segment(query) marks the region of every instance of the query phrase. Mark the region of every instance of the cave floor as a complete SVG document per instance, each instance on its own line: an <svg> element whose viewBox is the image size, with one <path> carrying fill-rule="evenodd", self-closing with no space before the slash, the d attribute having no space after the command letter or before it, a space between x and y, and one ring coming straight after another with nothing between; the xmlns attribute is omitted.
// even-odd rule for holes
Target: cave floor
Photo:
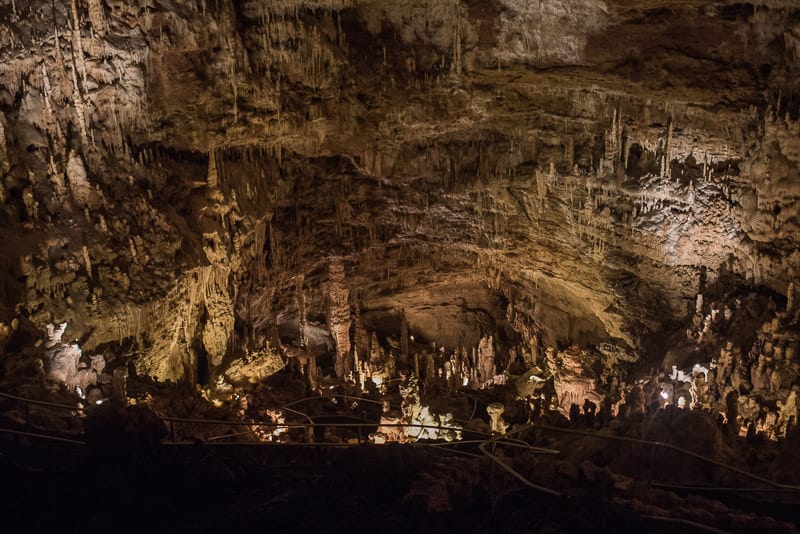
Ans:
<svg viewBox="0 0 800 534"><path fill-rule="evenodd" d="M0 512L7 532L312 532L350 532L363 529L398 532L665 532L679 528L691 532L703 529L650 520L590 481L579 477L569 497L553 497L525 488L485 458L470 458L419 445L329 447L313 446L210 446L206 445L166 446L150 451L120 451L112 455L97 456L83 447L3 440L0 446L0 475L8 491L1 501ZM784 516L774 531L793 531ZM671 500L691 502L693 497L670 494ZM777 515L786 515L785 506Z"/></svg>

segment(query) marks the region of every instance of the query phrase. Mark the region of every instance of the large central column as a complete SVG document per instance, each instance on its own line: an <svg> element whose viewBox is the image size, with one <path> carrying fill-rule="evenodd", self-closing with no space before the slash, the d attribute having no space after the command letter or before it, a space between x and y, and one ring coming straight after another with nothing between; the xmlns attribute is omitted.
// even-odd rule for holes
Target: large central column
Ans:
<svg viewBox="0 0 800 534"><path fill-rule="evenodd" d="M352 370L350 334L351 319L350 315L349 292L344 282L345 275L343 261L339 258L333 258L329 265L328 305L327 316L328 326L336 346L335 372L338 378L343 378Z"/></svg>

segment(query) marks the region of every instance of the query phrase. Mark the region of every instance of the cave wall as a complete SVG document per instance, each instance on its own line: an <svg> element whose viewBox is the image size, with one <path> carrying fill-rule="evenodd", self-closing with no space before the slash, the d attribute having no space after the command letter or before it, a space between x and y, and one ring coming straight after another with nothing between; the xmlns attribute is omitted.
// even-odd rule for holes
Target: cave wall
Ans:
<svg viewBox="0 0 800 534"><path fill-rule="evenodd" d="M31 329L64 320L86 351L134 341L137 369L161 379L196 381L198 341L213 368L244 347L256 348L275 324L300 320L297 293L302 292L309 320L325 324L331 257L342 263L351 306L358 304L380 329L379 311L404 308L412 333L450 343L464 332L472 340L485 328L514 327L525 337L540 331L548 343L596 343L611 338L637 348L644 337L692 311L696 293L727 284L751 285L784 294L800 268L797 209L800 153L800 12L794 2L694 2L678 6L656 1L512 0L472 1L268 0L73 0L57 4L34 0L0 3L0 321L8 325L15 316Z"/></svg>

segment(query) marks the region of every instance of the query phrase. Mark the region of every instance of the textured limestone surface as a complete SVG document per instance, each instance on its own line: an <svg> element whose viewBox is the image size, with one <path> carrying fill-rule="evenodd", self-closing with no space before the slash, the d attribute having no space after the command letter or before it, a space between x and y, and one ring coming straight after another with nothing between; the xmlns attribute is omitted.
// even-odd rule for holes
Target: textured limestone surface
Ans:
<svg viewBox="0 0 800 534"><path fill-rule="evenodd" d="M283 344L307 351L328 345L329 367L341 376L353 368L350 326L357 307L367 330L396 336L403 328L420 343L471 347L492 334L497 346L613 343L634 351L695 311L695 294L720 295L742 286L786 298L789 284L800 275L798 204L800 187L800 7L791 0L765 0L750 4L721 1L593 0L239 0L1 0L0 5L0 322L22 333L65 321L83 351L128 355L138 372L164 380L204 382L238 358Z"/></svg>

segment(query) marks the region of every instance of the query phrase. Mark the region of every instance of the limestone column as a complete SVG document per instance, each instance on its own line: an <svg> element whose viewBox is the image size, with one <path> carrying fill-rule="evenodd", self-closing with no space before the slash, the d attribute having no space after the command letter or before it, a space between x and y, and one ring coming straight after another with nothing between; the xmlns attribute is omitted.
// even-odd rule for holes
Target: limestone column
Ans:
<svg viewBox="0 0 800 534"><path fill-rule="evenodd" d="M357 356L358 356L359 360L363 362L368 360L370 352L370 339L361 319L360 307L357 303L355 311L354 338L354 342Z"/></svg>
<svg viewBox="0 0 800 534"><path fill-rule="evenodd" d="M343 378L352 370L350 334L351 321L350 316L349 291L344 283L345 275L343 261L339 258L334 258L329 265L328 308L327 318L328 326L336 346L335 372L338 378Z"/></svg>
<svg viewBox="0 0 800 534"><path fill-rule="evenodd" d="M401 308L400 349L400 367L404 369L408 367L408 341L409 335L408 326L408 322L405 315L405 310Z"/></svg>

